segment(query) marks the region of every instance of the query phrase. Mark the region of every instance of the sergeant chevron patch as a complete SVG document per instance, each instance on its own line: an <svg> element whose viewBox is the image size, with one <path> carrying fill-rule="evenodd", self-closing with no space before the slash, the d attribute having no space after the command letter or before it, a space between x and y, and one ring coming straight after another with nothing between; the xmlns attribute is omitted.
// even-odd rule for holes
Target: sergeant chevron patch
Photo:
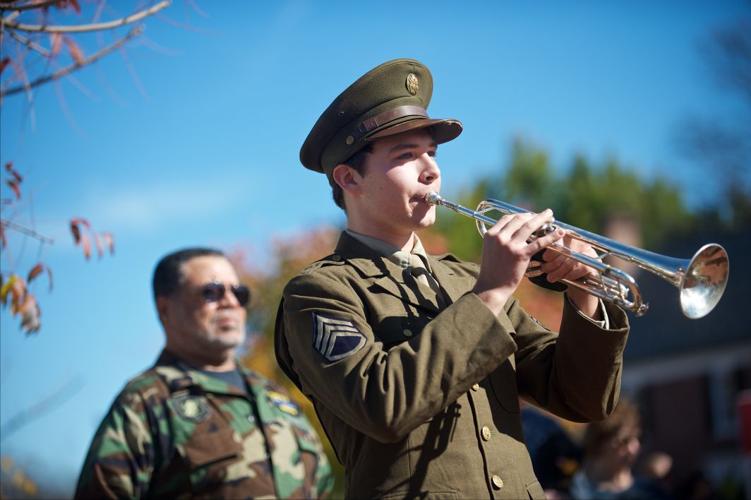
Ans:
<svg viewBox="0 0 751 500"><path fill-rule="evenodd" d="M355 326L351 321L331 318L313 313L315 327L313 343L314 347L326 360L331 362L339 360L349 356L357 352L365 343L365 337Z"/></svg>

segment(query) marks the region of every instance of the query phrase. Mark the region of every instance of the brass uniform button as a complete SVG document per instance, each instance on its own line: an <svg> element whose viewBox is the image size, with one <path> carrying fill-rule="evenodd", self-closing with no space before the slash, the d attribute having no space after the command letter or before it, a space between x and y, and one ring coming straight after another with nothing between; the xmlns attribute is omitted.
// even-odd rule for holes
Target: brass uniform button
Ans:
<svg viewBox="0 0 751 500"><path fill-rule="evenodd" d="M350 135L346 137L345 142L348 145L352 145L354 142L354 137Z"/></svg>
<svg viewBox="0 0 751 500"><path fill-rule="evenodd" d="M409 329L404 329L403 333L405 337L411 337L413 334L413 332Z"/></svg>
<svg viewBox="0 0 751 500"><path fill-rule="evenodd" d="M480 387L478 383L476 383L471 386L471 390L476 392L477 391L478 391Z"/></svg>
<svg viewBox="0 0 751 500"><path fill-rule="evenodd" d="M483 426L481 430L481 435L483 440L488 441L490 440L491 436L491 431L489 427L485 426Z"/></svg>
<svg viewBox="0 0 751 500"><path fill-rule="evenodd" d="M494 488L499 489L503 488L504 484L504 483L501 477L497 475L493 475L491 479L492 484Z"/></svg>

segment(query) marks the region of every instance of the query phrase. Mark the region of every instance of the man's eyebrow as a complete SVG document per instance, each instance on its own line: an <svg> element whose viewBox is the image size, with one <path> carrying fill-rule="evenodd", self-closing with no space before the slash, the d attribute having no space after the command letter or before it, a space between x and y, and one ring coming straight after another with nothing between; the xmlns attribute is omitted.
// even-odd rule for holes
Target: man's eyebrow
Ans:
<svg viewBox="0 0 751 500"><path fill-rule="evenodd" d="M415 143L400 143L390 148L389 153L391 153L402 150L407 149L412 149L420 147L420 145ZM436 148L437 144L435 142L431 142L429 145L430 148Z"/></svg>

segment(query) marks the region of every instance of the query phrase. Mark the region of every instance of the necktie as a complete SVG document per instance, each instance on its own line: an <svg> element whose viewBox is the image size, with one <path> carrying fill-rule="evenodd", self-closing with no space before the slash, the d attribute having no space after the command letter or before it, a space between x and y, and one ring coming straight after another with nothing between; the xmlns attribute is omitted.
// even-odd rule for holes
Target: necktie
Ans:
<svg viewBox="0 0 751 500"><path fill-rule="evenodd" d="M419 286L420 291L426 299L440 307L444 307L445 303L440 286L432 275L428 270L426 264L421 256L410 252L409 257L410 272Z"/></svg>

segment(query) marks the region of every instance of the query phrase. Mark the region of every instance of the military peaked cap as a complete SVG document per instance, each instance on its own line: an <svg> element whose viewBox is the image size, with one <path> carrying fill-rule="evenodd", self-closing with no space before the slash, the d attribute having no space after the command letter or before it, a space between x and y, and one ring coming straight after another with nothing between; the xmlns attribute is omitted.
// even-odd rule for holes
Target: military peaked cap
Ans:
<svg viewBox="0 0 751 500"><path fill-rule="evenodd" d="M379 65L358 79L338 96L319 118L308 135L300 151L300 160L305 167L315 171L328 173L338 164L342 163L373 140L421 128L429 128L436 142L443 143L455 138L462 132L462 123L454 119L433 119L428 116L427 109L432 96L433 82L429 69L418 61L410 59L396 59Z"/></svg>

